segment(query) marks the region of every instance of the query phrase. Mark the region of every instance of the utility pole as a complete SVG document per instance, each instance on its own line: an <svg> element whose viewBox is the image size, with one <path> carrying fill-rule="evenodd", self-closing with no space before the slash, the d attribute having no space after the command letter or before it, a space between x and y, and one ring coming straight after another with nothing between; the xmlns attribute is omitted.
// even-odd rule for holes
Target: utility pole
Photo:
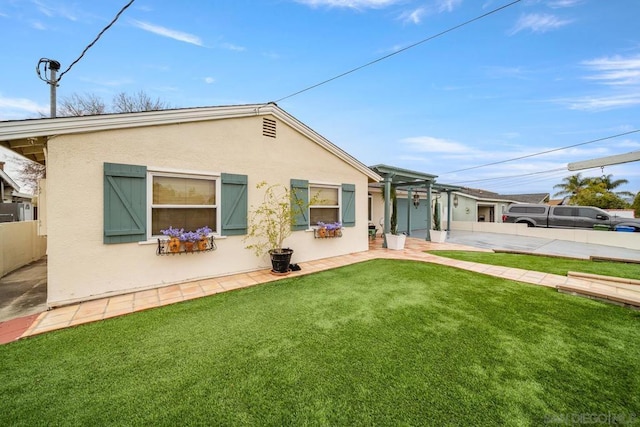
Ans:
<svg viewBox="0 0 640 427"><path fill-rule="evenodd" d="M57 61L45 58L41 58L36 67L36 71L40 79L50 85L50 118L56 118L57 93L56 92L59 80L56 73L60 70L60 63ZM41 74L41 65L44 64L44 72ZM49 76L47 76L47 70L49 70Z"/></svg>

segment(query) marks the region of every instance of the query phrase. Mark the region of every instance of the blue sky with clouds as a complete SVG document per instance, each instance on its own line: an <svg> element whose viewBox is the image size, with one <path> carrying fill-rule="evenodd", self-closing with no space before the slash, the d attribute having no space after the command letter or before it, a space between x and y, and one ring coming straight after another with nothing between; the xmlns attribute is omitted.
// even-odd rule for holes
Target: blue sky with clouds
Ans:
<svg viewBox="0 0 640 427"><path fill-rule="evenodd" d="M481 188L502 193L554 192L553 186L572 173L565 170L567 163L640 150L640 132L572 148L486 167L477 167L640 129L640 4L639 0L522 0L489 16L403 51L398 51L511 2L495 0L235 0L207 1L136 0L60 82L58 98L91 92L108 102L119 92L134 93L141 90L176 107L188 107L256 103L280 100L278 105L368 165L384 163L438 175L438 182ZM0 72L0 120L31 118L48 113L49 87L36 76L35 66L42 56L60 61L63 72L128 1L124 0L84 1L71 0L0 0L1 67ZM640 192L640 162L608 167L603 172L631 181L623 190ZM396 52L390 57L341 78L289 98L295 92ZM581 172L588 177L602 175L600 168Z"/></svg>

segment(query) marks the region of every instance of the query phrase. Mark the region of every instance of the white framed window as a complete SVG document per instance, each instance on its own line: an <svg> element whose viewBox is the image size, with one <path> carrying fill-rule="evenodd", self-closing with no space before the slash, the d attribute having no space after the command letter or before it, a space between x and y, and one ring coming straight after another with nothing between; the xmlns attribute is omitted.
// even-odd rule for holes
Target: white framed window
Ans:
<svg viewBox="0 0 640 427"><path fill-rule="evenodd" d="M199 228L206 226L210 227L214 233L219 234L220 212L219 206L220 184L220 176L213 175L154 171L150 171L148 181L148 237L161 236L161 231L170 227L177 228L183 228L187 231L194 231Z"/></svg>
<svg viewBox="0 0 640 427"><path fill-rule="evenodd" d="M309 200L313 203L309 207L309 217L311 226L316 226L318 222L329 223L340 222L341 214L340 208L341 206L341 186L337 185L317 184L309 183Z"/></svg>

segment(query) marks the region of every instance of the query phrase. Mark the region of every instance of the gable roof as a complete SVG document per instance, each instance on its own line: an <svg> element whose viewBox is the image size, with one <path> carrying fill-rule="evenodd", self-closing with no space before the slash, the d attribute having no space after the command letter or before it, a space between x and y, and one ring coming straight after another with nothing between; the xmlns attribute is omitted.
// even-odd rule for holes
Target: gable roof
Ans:
<svg viewBox="0 0 640 427"><path fill-rule="evenodd" d="M72 117L33 119L0 122L0 144L32 160L44 164L47 140L55 136L117 129L136 128L140 127L235 118L272 115L293 128L320 146L347 163L368 177L371 182L377 182L382 178L365 165L343 150L273 103L229 106L203 107L165 110Z"/></svg>
<svg viewBox="0 0 640 427"><path fill-rule="evenodd" d="M524 194L504 195L501 196L505 198L516 202L523 203L529 203L538 204L547 202L549 199L549 193L534 193L530 194Z"/></svg>
<svg viewBox="0 0 640 427"><path fill-rule="evenodd" d="M476 199L497 201L498 200L507 202L524 203L533 203L537 204L546 202L549 197L549 193L514 194L501 194L481 189L465 188L459 192Z"/></svg>
<svg viewBox="0 0 640 427"><path fill-rule="evenodd" d="M20 190L19 186L14 182L4 170L0 169L0 180L4 181L5 183L5 188L7 187L11 187L15 192L19 192Z"/></svg>

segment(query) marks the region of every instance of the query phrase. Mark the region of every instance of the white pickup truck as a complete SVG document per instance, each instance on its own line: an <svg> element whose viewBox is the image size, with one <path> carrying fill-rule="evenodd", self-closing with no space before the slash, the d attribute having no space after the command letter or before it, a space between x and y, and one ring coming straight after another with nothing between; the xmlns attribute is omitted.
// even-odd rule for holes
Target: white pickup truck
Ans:
<svg viewBox="0 0 640 427"><path fill-rule="evenodd" d="M502 216L502 223L524 223L531 227L603 229L640 232L640 219L634 219L615 216L599 208L587 206L572 206L566 205L552 206L541 204L511 204Z"/></svg>

